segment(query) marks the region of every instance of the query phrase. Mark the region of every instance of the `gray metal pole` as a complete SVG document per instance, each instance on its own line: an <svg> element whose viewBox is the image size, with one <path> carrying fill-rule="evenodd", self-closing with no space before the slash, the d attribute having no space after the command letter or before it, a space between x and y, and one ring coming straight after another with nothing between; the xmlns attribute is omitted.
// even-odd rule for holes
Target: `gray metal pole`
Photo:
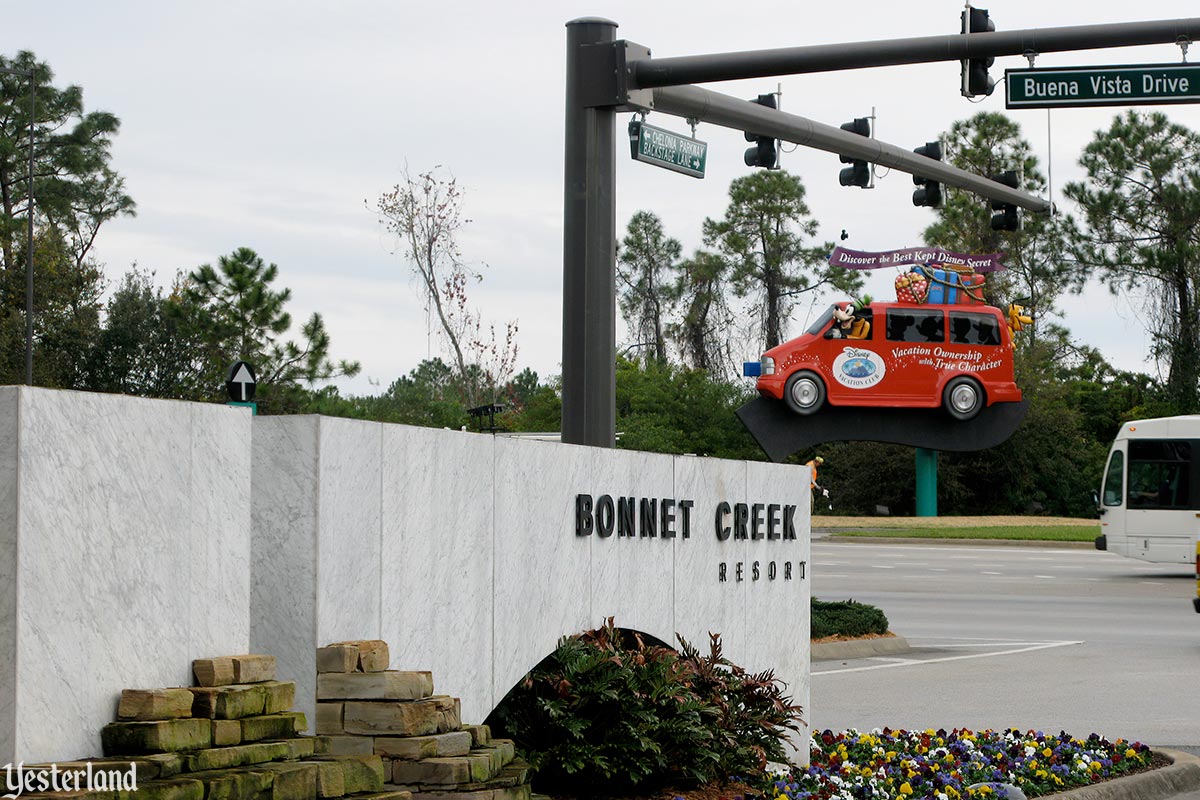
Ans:
<svg viewBox="0 0 1200 800"><path fill-rule="evenodd" d="M988 198L1005 202L1036 212L1048 212L1051 206L1049 201L888 143L855 134L799 116L775 110L710 90L692 86L660 87L654 90L654 111L698 120L738 130L748 130L805 146L853 157L938 181L946 185L966 189Z"/></svg>
<svg viewBox="0 0 1200 800"><path fill-rule="evenodd" d="M30 115L28 177L28 189L27 250L25 352L25 385L33 386L33 317L34 271L34 187L33 183L34 165L36 98L34 73L32 69L29 73L30 91Z"/></svg>
<svg viewBox="0 0 1200 800"><path fill-rule="evenodd" d="M1200 39L1200 18L1180 19L966 34L958 34L867 42L811 46L639 60L634 63L632 88L649 88L761 77L976 58L1154 44Z"/></svg>
<svg viewBox="0 0 1200 800"><path fill-rule="evenodd" d="M585 88L606 78L591 73L581 55L586 47L614 42L617 23L601 18L580 18L567 23L565 159L562 387L562 442L612 448L615 444L615 355L616 333L615 290L616 228L615 187L615 109L583 107Z"/></svg>

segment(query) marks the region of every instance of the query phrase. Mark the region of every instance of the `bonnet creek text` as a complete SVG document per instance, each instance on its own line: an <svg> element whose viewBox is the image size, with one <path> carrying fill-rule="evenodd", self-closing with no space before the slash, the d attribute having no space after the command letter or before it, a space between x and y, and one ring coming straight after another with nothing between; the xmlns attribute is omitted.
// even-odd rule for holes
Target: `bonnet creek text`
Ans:
<svg viewBox="0 0 1200 800"><path fill-rule="evenodd" d="M575 537L596 536L605 540L612 537L643 540L656 539L691 539L695 501L690 499L622 497L605 494L595 497L580 493L575 498ZM797 541L795 518L797 506L792 504L730 502L719 501L712 516L715 536L719 542L734 540ZM740 561L730 565L723 561L717 565L717 582L752 580L803 580L806 576L806 561L772 561L764 563L755 560L748 565Z"/></svg>

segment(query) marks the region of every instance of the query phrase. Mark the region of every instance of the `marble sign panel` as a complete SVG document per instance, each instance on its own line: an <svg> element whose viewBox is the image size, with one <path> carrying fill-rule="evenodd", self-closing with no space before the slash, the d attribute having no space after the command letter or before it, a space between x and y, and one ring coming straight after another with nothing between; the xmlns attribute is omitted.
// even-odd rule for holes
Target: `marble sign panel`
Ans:
<svg viewBox="0 0 1200 800"><path fill-rule="evenodd" d="M191 550L189 579L190 613L186 628L188 635L188 650L192 658L231 654L239 647L248 647L250 622L250 579L251 545L248 527L251 513L251 455L252 417L249 408L197 403L185 405L191 418L190 433L188 500L190 533L188 539Z"/></svg>
<svg viewBox="0 0 1200 800"><path fill-rule="evenodd" d="M810 494L808 471L802 466L751 462L747 464L747 495L756 498L768 498L773 502L796 505L796 540L779 542L751 541L748 558L758 566L760 575L768 578L773 564L776 578L749 583L748 591L753 598L750 606L756 611L746 616L746 637L754 644L744 666L752 670L774 669L777 677L784 681L793 702L802 706L805 720L810 719L810 599L811 595ZM808 742L808 729L804 728L791 739L797 745ZM798 748L794 759L799 763L808 763L807 747ZM780 570L791 564L793 580L780 579Z"/></svg>
<svg viewBox="0 0 1200 800"><path fill-rule="evenodd" d="M372 422L322 417L320 421L319 454L319 512L317 550L318 573L317 578L317 642L319 646L338 641L381 638L381 454L383 425Z"/></svg>
<svg viewBox="0 0 1200 800"><path fill-rule="evenodd" d="M495 580L493 688L497 703L528 670L553 651L560 637L596 626L591 616L594 583L592 549L599 546L592 538L574 536L575 514L573 498L584 487L595 485L597 450L593 448L499 437L496 441L496 467L494 561Z"/></svg>
<svg viewBox="0 0 1200 800"><path fill-rule="evenodd" d="M461 698L463 720L481 723L492 707L493 589L493 489L495 477L495 439L490 435L404 426L383 425L382 509L382 637L392 645L393 663L397 669L432 670L436 691Z"/></svg>
<svg viewBox="0 0 1200 800"><path fill-rule="evenodd" d="M676 553L683 547L681 515L673 489L673 461L672 456L614 449L593 449L591 482L576 487L575 492L558 499L563 504L578 502L578 494L590 494L592 596L587 628L595 628L612 616L617 626L647 632L671 646L674 640L674 611L671 599L674 591ZM623 536L619 516L622 501L633 501L634 536ZM559 538L574 536L572 529L557 532ZM664 531L664 501L667 526Z"/></svg>
<svg viewBox="0 0 1200 800"><path fill-rule="evenodd" d="M703 652L707 652L709 633L719 634L727 655L735 661L746 652L745 621L749 596L745 570L749 542L731 536L723 540L717 537L717 513L721 502L732 504L744 501L746 496L746 466L744 462L694 457L676 457L674 461L674 490L677 497L693 499L694 532L686 547L680 546L676 567L677 580L673 599L677 632ZM742 579L738 580L738 564L742 565Z"/></svg>
<svg viewBox="0 0 1200 800"><path fill-rule="evenodd" d="M17 636L16 617L18 584L17 565L17 531L18 429L20 394L20 387L0 387L0 764L14 763L16 759L14 754L16 722L16 656Z"/></svg>
<svg viewBox="0 0 1200 800"><path fill-rule="evenodd" d="M321 418L316 416L274 416L255 419L252 453L253 473L253 499L251 531L251 605L250 650L276 656L278 674L296 682L296 709L315 719L317 623L317 546L319 511L319 433Z"/></svg>
<svg viewBox="0 0 1200 800"><path fill-rule="evenodd" d="M193 504L204 506L203 519L216 518L218 503L229 513L228 497L220 497L211 482L214 471L239 470L240 459L227 460L219 444L246 431L245 414L220 412L197 421L190 404L102 394L23 389L20 410L18 592L18 664L16 757L29 761L61 760L99 751L99 727L111 720L121 688L183 685L188 680L194 639L191 626L201 605L234 602L240 606L216 609L227 617L229 636L214 644L233 647L247 643L238 589L248 584L246 574L212 575L208 564L194 562L199 537L225 534L201 529ZM249 530L247 494L232 498L233 525ZM233 429L210 436L194 429L198 426ZM228 580L236 589L228 596L222 589Z"/></svg>

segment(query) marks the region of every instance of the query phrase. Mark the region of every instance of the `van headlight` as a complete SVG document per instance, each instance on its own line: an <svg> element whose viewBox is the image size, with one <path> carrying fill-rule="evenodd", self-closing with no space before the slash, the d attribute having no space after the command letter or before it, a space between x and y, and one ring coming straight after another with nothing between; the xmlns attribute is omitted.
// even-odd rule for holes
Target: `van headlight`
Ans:
<svg viewBox="0 0 1200 800"><path fill-rule="evenodd" d="M761 375L771 375L775 374L775 361L772 357L763 356L760 361L761 367Z"/></svg>

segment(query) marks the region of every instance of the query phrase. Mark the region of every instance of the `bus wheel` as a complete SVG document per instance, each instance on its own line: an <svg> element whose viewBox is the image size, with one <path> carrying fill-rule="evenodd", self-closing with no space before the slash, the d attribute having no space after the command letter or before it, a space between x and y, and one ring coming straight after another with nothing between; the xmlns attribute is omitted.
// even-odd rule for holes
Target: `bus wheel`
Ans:
<svg viewBox="0 0 1200 800"><path fill-rule="evenodd" d="M984 393L978 382L971 378L961 376L951 380L946 386L943 396L943 405L948 413L956 419L963 421L969 420L975 417L984 406Z"/></svg>
<svg viewBox="0 0 1200 800"><path fill-rule="evenodd" d="M814 413L823 405L825 398L825 388L821 379L815 373L808 371L801 371L792 375L785 384L784 398L787 405L792 411L800 415L809 415Z"/></svg>

